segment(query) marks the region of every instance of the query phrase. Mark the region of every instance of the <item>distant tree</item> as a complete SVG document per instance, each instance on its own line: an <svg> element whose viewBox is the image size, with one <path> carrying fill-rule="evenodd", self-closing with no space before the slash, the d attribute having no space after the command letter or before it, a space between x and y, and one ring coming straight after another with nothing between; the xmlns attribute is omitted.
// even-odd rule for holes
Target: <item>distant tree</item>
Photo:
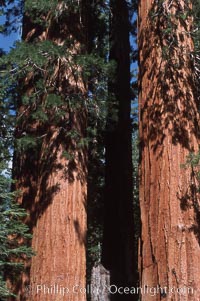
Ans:
<svg viewBox="0 0 200 301"><path fill-rule="evenodd" d="M107 104L108 111L105 138L105 194L104 207L105 217L103 239L102 258L102 262L105 268L110 271L111 279L111 283L121 287L130 287L135 285L135 276L136 270L134 252L134 234L133 211L133 177L132 154L132 137L131 114L130 67L130 45L129 38L130 30L129 11L127 2L122 0L110 1L110 52L109 59L114 62L115 70L112 77L109 81L108 86L109 98ZM111 300L134 300L135 296L115 294L111 296Z"/></svg>
<svg viewBox="0 0 200 301"><path fill-rule="evenodd" d="M112 71L113 67L111 62L108 61L108 51L109 21L109 4L98 0L93 2L89 9L88 16L89 21L88 26L89 32L88 39L90 63L88 67L92 70L88 82L88 88L90 96L88 115L88 129L87 133L89 138L88 155L88 208L87 212L88 216L87 254L88 281L90 282L91 271L94 263L100 261L102 244L103 222L103 204L105 180L105 152L104 139L106 120L106 107L108 96L108 78L111 78L113 73Z"/></svg>
<svg viewBox="0 0 200 301"><path fill-rule="evenodd" d="M199 119L194 72L194 65L192 57L194 50L194 45L192 37L193 25L191 14L191 1L164 1L139 1L139 30L138 34L139 48L139 97L140 149L140 200L142 228L139 259L140 284L143 289L145 286L158 288L153 300L194 300L199 299L199 292L198 288L200 271L198 263L200 259L199 218L199 199L198 192L191 167L185 170L181 166L186 162L189 152L198 152L200 135L199 128ZM141 300L152 300L151 293L142 293ZM179 290L184 289L181 294ZM166 291L161 289L166 287Z"/></svg>

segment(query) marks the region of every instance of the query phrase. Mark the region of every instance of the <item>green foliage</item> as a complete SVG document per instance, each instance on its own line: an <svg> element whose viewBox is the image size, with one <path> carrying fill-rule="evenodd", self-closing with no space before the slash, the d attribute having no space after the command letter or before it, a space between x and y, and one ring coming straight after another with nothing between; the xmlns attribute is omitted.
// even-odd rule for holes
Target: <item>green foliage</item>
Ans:
<svg viewBox="0 0 200 301"><path fill-rule="evenodd" d="M7 288L4 280L2 276L0 274L0 296L2 301L6 300L6 299L12 295L8 289Z"/></svg>
<svg viewBox="0 0 200 301"><path fill-rule="evenodd" d="M25 136L18 139L17 138L16 144L17 150L21 152L26 151L24 150L32 149L34 152L34 148L38 145L37 144L36 138L35 140L32 136L25 135Z"/></svg>
<svg viewBox="0 0 200 301"><path fill-rule="evenodd" d="M38 24L42 24L45 25L45 23L44 16L48 14L50 12L54 12L56 11L57 1L53 0L30 0L26 0L24 4L24 10L26 14L27 12L34 22L34 23ZM47 22L46 27L48 24Z"/></svg>
<svg viewBox="0 0 200 301"><path fill-rule="evenodd" d="M71 14L76 14L80 12L80 6L78 1L74 0L67 0L61 1L58 5L58 1L54 0L26 0L24 6L24 10L25 14L27 13L35 24L44 26L44 28L48 26L50 24L49 21L49 16L53 17L55 20L59 21L60 16L61 17L63 18L68 16Z"/></svg>
<svg viewBox="0 0 200 301"><path fill-rule="evenodd" d="M79 92L73 91L66 79L62 84L58 78L59 75L55 72L55 68L60 65L62 69L69 70L70 74L69 77L73 76L75 83L81 76L89 87L89 93L86 105L90 116L97 114L102 121L106 112L105 105L107 97L107 81L109 76L112 77L114 67L112 63L107 63L108 29L107 25L109 6L102 1L94 1L91 7L92 11L91 18L96 17L98 21L93 23L98 32L91 33L91 40L96 48L99 43L99 48L93 52L94 48L89 54L71 53L74 45L74 39L70 38L66 38L62 46L50 40L38 41L37 37L31 42L17 42L14 49L8 54L1 58L0 63L4 68L2 75L2 86L4 86L3 81L8 83L8 86L13 86L16 82L20 82L20 86L16 87L15 98L13 92L11 96L9 90L4 88L5 93L4 97L11 97L11 103L17 104L19 96L24 106L24 111L19 113L17 120L20 127L24 124L34 125L36 122L40 122L40 131L30 134L25 127L22 131L23 136L18 138L17 144L21 150L24 143L24 148L36 146L37 138L41 136L41 130L49 125L59 125L61 129L64 128L63 121L66 117L66 111L80 110L80 105L83 105L83 95ZM57 1L28 1L25 1L24 9L26 14L30 16L38 24L38 18L44 21L44 17L48 12L50 19L57 18L55 11L63 16L68 12L72 14L77 13L80 8L77 1L63 1L62 6L56 9ZM32 74L28 85L33 85L34 91L29 96L23 93L27 87L23 87L22 83L25 78L30 76ZM67 129L67 138L71 135L71 139L74 139L73 131ZM79 147L86 145L88 142L83 139L79 141ZM60 90L60 85L65 86L65 91Z"/></svg>
<svg viewBox="0 0 200 301"><path fill-rule="evenodd" d="M182 168L186 169L188 168L192 168L192 174L195 178L198 183L198 190L200 193L200 151L196 153L192 152L190 152L185 163L185 164L182 165Z"/></svg>
<svg viewBox="0 0 200 301"><path fill-rule="evenodd" d="M198 167L200 162L200 152L196 154L192 153L190 153L187 158L186 164L188 164L192 167Z"/></svg>
<svg viewBox="0 0 200 301"><path fill-rule="evenodd" d="M16 119L15 108L17 96L16 85L16 79L15 74L18 67L13 60L13 63L8 60L8 56L2 53L0 60L0 300L6 300L12 294L6 286L5 277L11 277L15 275L18 275L23 268L23 261L24 259L33 255L33 251L27 246L27 242L30 238L29 229L22 221L26 216L26 212L17 204L15 200L18 193L16 192L11 192L11 187L13 183L11 179L11 171L10 167L12 160L12 156L14 141L13 135Z"/></svg>
<svg viewBox="0 0 200 301"><path fill-rule="evenodd" d="M194 52L192 55L193 60L194 64L194 74L195 84L197 92L196 94L196 98L198 102L199 107L200 109L200 2L197 0L193 0L193 6L192 13L194 25L193 31L192 36L193 34L194 44L194 48L195 46Z"/></svg>
<svg viewBox="0 0 200 301"><path fill-rule="evenodd" d="M4 276L8 277L20 272L23 267L23 261L24 259L33 255L33 252L31 248L27 247L27 241L31 238L28 227L21 220L26 216L26 212L15 202L15 198L18 192L11 192L10 189L12 183L9 171L8 162L0 160L0 299L5 301L7 296L12 295L7 288L5 283Z"/></svg>

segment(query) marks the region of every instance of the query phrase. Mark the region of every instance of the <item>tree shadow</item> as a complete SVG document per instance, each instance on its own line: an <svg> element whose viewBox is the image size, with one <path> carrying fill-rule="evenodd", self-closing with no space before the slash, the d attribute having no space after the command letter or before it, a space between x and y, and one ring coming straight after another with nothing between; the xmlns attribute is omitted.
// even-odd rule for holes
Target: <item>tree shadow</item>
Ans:
<svg viewBox="0 0 200 301"><path fill-rule="evenodd" d="M38 145L37 149L35 148L31 148L21 153L20 152L15 154L14 171L14 178L18 180L17 185L23 189L20 193L21 205L29 213L24 222L28 225L31 235L33 233L38 221L46 211L49 206L53 203L55 196L61 192L61 188L59 180L67 182L71 185L77 180L83 184L86 180L86 149L79 149L78 155L70 160L66 159L61 152L61 148L72 153L76 151L75 147L75 143L72 139L63 137L63 133L54 134L50 131L45 137L42 144ZM15 286L15 291L20 294L20 300L24 301L28 299L28 294L34 293L28 291L23 295L21 277L14 279L12 279ZM80 245L86 244L86 233L81 233L81 227L77 219L72 222ZM23 278L27 280L23 283L23 288L28 289L30 282L30 261L25 259L25 269L23 272ZM83 196L86 211L86 195ZM26 243L31 247L31 241Z"/></svg>
<svg viewBox="0 0 200 301"><path fill-rule="evenodd" d="M199 104L195 102L197 91L194 82L194 65L191 57L192 49L191 41L187 34L184 30L189 30L185 23L182 19L180 30L184 31L181 35L177 29L178 24L175 28L176 19L171 25L171 32L166 34L166 30L169 26L169 18L166 17L163 10L157 18L152 16L158 14L159 7L155 4L149 14L149 22L147 28L141 30L139 38L139 48L142 49L142 59L140 59L140 73L139 90L143 92L145 99L141 99L141 120L145 114L149 122L144 122L142 130L146 135L146 139L141 140L144 145L151 140L151 147L155 153L159 147L161 156L163 142L166 137L166 129L168 129L172 139L172 144L176 145L179 144L183 147L191 151L193 150L191 139L193 134L198 140L200 136L199 125L199 120L197 110ZM141 86L144 79L149 82L145 92ZM174 40L170 43L172 36ZM189 129L192 131L189 136Z"/></svg>
<svg viewBox="0 0 200 301"><path fill-rule="evenodd" d="M75 61L72 69L73 62L67 65L66 60L61 61L55 54L55 58L52 59L41 68L35 68L29 73L24 72L24 77L19 79L18 101L17 105L18 109L18 117L19 121L15 133L17 139L30 137L36 142L33 147L31 144L15 151L13 178L17 180L16 185L16 189L21 189L19 198L22 207L26 209L28 216L25 220L32 234L38 221L44 214L48 208L53 202L56 195L60 193L62 188L59 180L70 184L71 186L77 180L85 184L87 173L87 153L86 146L79 146L79 140L86 138L86 118L84 84L79 75L73 73L73 68L77 67ZM80 46L84 39L84 35L80 28L84 25L80 22L80 17L79 13L75 13L60 15L58 19L51 19L50 26L48 30L45 22L38 24L32 18L25 13L23 21L23 40L31 44L46 40L53 42L58 45L65 43L71 49L80 54L83 50ZM18 292L23 295L19 299L24 301L28 298L22 294L22 286L30 284L30 261L25 260L26 267L23 276L26 280L23 284L21 279L13 279L14 287L14 291ZM85 233L81 233L81 227L78 220L74 220L73 224L78 240L80 244L85 244ZM50 107L46 106L46 99L50 94L59 96L62 101L60 104L51 105ZM38 120L31 115L41 108L46 115L46 119L42 120ZM40 80L44 85L44 89L34 98L35 87ZM29 99L29 104L23 104L23 96L26 95ZM77 132L77 138L72 136L72 131ZM72 27L72 24L76 19L77 25ZM87 196L83 195L85 205ZM46 67L49 63L50 70ZM55 67L52 73L52 66ZM68 157L64 154L67 153Z"/></svg>
<svg viewBox="0 0 200 301"><path fill-rule="evenodd" d="M147 144L152 148L149 150L156 154L158 158L162 156L164 149L164 142L167 134L172 145L178 145L192 153L195 149L193 140L199 141L200 135L200 129L197 98L197 90L194 79L194 64L191 55L193 48L190 36L188 34L190 27L187 21L182 20L179 16L182 10L178 3L173 4L177 14L171 17L169 22L169 16L165 10L164 6L159 6L159 4L154 4L148 17L147 26L139 32L139 48L141 49L140 62L139 90L140 92L140 121L143 120L141 128L142 135L142 139L140 143L140 155ZM143 87L146 80L146 91ZM143 19L138 22L142 23Z"/></svg>
<svg viewBox="0 0 200 301"><path fill-rule="evenodd" d="M180 200L180 204L181 208L183 211L187 211L191 209L192 208L194 212L194 220L193 224L186 228L189 232L193 232L200 246L200 201L199 197L200 193L200 185L199 180L197 174L198 171L193 168L190 174L190 183L187 188L185 193L183 195L177 194L178 199ZM188 167L184 167L187 168L191 168L189 165Z"/></svg>
<svg viewBox="0 0 200 301"><path fill-rule="evenodd" d="M74 221L74 226L77 236L78 240L81 245L86 245L86 233L82 231L79 221L76 219Z"/></svg>

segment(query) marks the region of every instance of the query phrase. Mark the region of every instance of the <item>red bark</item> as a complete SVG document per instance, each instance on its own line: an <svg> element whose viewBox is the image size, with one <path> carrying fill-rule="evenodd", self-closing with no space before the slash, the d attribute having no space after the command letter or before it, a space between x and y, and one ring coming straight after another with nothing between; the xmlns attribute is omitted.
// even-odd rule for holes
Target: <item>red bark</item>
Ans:
<svg viewBox="0 0 200 301"><path fill-rule="evenodd" d="M155 1L140 1L139 8L139 56L140 64L139 87L140 125L141 160L140 165L140 198L142 229L139 254L140 284L142 288L146 286L146 291L141 294L141 301L176 300L198 300L200 296L198 287L200 282L200 268L198 264L200 260L199 211L199 204L196 184L193 171L189 166L185 169L180 166L186 162L189 152L198 152L199 136L199 118L195 96L195 88L193 84L193 69L190 54L193 50L193 44L190 32L192 28L192 18L188 17L183 21L179 14L185 14L189 6L183 1L164 1L160 4ZM186 288L182 293L177 293L180 288Z"/></svg>
<svg viewBox="0 0 200 301"><path fill-rule="evenodd" d="M85 250L86 228L87 223L86 219L87 175L87 148L78 146L80 141L70 136L70 132L75 131L79 136L79 140L84 139L86 134L87 120L87 115L84 103L86 88L80 74L81 69L77 65L80 75L73 74L73 54L81 53L85 47L86 40L85 29L80 15L81 7L78 13L71 13L70 9L60 3L57 9L61 11L57 20L53 17L51 11L45 18L48 28L44 29L32 22L31 17L26 14L24 18L23 31L23 39L28 43L47 40L51 41L58 45L63 45L67 39L71 39L66 55L50 62L54 69L53 75L48 73L48 68L41 75L46 81L48 88L51 83L53 88L46 93L44 92L39 100L39 105L45 109L49 119L47 123L38 121L30 122L32 111L34 105L26 106L19 100L18 109L18 116L19 122L16 132L19 138L26 133L42 141L38 147L22 151L16 154L14 165L16 184L16 188L22 192L18 200L30 215L25 222L30 226L33 237L31 245L36 254L30 262L26 262L26 270L18 281L14 283L15 291L18 296L18 300L35 301L65 300L74 301L86 301L86 294L84 290L86 285L86 254ZM30 97L35 91L34 81L38 79L32 71L21 83L21 93ZM45 108L46 96L50 93L59 93L63 103L59 106L49 110ZM65 100L75 94L79 106L73 107ZM63 111L63 115L58 122L53 119L57 109ZM63 155L65 151L73 158L69 158ZM67 10L64 15L62 19L63 10ZM22 114L24 119L20 122Z"/></svg>

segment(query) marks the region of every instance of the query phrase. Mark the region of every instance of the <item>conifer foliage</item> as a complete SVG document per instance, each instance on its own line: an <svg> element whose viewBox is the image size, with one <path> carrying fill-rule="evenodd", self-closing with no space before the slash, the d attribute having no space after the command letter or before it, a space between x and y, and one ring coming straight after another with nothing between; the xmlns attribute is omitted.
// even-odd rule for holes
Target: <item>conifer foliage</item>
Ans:
<svg viewBox="0 0 200 301"><path fill-rule="evenodd" d="M8 296L12 295L5 282L5 278L13 277L20 274L24 267L23 264L24 259L31 257L33 253L32 249L27 246L27 243L31 238L28 227L23 222L23 220L27 215L26 211L19 206L16 202L17 195L21 192L13 191L11 193L11 187L14 183L11 179L12 172L11 171L12 154L13 144L14 110L13 103L9 97L10 93L14 90L7 76L6 76L4 60L2 60L1 63L0 84L1 88L0 99L0 300L7 300Z"/></svg>
<svg viewBox="0 0 200 301"><path fill-rule="evenodd" d="M24 266L23 263L26 258L29 258L34 255L34 254L31 248L27 247L27 241L31 239L31 235L29 234L28 227L22 222L22 218L26 216L25 210L19 207L15 200L16 198L16 193L10 193L10 181L4 174L6 166L1 165L0 186L0 252L0 296L1 300L6 300L9 296L13 295L6 285L5 280L5 276L8 278L12 278L16 275L19 275L22 271ZM21 239L26 240L22 243L20 243Z"/></svg>

